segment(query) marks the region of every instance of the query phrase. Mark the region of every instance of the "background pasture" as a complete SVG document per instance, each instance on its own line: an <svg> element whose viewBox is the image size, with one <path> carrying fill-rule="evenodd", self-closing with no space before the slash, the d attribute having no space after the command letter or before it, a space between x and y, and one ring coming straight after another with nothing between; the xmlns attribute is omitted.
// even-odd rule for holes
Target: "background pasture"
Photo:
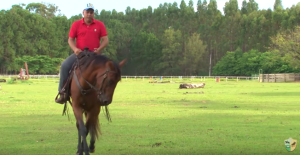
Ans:
<svg viewBox="0 0 300 155"><path fill-rule="evenodd" d="M249 80L234 80L225 82L222 78L220 83L216 83L213 79L207 79L205 88L192 90L178 89L180 83L153 84L148 83L148 79L123 79L118 85L115 93L113 103L109 106L112 119L111 123L107 122L103 114L100 114L100 119L102 134L96 144L96 154L125 155L156 154L180 154L184 155L201 154L288 154L284 146L284 140L290 137L300 140L299 105L300 83L261 83ZM28 81L22 81L1 83L0 98L0 130L1 134L0 149L0 154L11 155L68 154L76 154L77 132L71 106L69 111L72 118L69 122L67 116L61 116L63 106L53 102L57 92L57 79L53 78L46 79L32 79ZM203 94L183 94L188 91L203 91ZM300 151L297 147L294 154Z"/></svg>

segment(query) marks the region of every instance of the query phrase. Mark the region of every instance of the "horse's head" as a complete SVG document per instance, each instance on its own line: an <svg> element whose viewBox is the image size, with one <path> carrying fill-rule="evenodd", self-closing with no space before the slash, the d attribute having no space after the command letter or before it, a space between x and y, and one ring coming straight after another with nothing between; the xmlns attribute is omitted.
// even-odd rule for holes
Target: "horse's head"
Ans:
<svg viewBox="0 0 300 155"><path fill-rule="evenodd" d="M110 60L108 60L101 65L103 67L99 67L96 71L96 88L98 88L97 91L97 96L100 101L101 105L105 106L110 104L111 103L113 99L113 95L118 82L121 80L121 72L120 70L123 66L126 63L127 59L125 59L120 62L121 63L116 63Z"/></svg>
<svg viewBox="0 0 300 155"><path fill-rule="evenodd" d="M115 88L116 88L117 84L121 79L121 69L125 63L126 63L127 59L122 60L120 63L116 63L111 60L105 56L101 55L98 55L93 52L88 52L84 51L86 52L81 52L77 57L79 61L78 60L77 64L79 67L80 65L79 70L83 80L85 81L85 83L84 87L88 87L85 85L87 85L96 92L97 98L100 102L100 106L105 106L109 105L112 101ZM78 83L78 81L77 80L77 84L82 94L83 91L81 87ZM93 100L95 99L90 98ZM83 71L82 73L80 72ZM85 77L86 79L83 78ZM76 77L75 80L77 79Z"/></svg>

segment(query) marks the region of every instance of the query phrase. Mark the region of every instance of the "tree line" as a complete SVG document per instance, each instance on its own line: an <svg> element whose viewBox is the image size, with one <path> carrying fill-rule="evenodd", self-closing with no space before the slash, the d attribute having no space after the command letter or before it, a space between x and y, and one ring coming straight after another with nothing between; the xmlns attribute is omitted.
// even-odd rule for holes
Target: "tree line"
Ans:
<svg viewBox="0 0 300 155"><path fill-rule="evenodd" d="M263 69L265 73L292 72L299 72L300 52L299 39L300 3L284 9L281 0L274 0L274 9L260 10L255 0L244 0L242 6L238 6L238 0L228 0L222 11L218 9L216 0L198 0L196 4L191 0L187 3L183 0L179 3L162 3L156 8L149 7L139 10L127 7L124 13L113 10L95 10L95 19L101 20L106 26L110 43L102 53L116 61L128 58L128 62L123 69L123 75L249 75L257 73L259 69ZM77 15L68 18L60 13L58 7L54 4L45 3L13 4L11 10L0 10L0 37L0 74L12 74L19 71L27 61L30 74L58 74L60 63L69 55L73 53L67 43L70 26L74 21L83 18L80 10Z"/></svg>

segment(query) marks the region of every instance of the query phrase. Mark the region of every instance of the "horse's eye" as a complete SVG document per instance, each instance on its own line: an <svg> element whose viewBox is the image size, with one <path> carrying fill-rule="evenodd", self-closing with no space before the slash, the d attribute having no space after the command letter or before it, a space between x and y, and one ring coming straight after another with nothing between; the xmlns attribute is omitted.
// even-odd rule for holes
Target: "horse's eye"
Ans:
<svg viewBox="0 0 300 155"><path fill-rule="evenodd" d="M112 80L108 80L108 84L110 87L113 83L113 81Z"/></svg>

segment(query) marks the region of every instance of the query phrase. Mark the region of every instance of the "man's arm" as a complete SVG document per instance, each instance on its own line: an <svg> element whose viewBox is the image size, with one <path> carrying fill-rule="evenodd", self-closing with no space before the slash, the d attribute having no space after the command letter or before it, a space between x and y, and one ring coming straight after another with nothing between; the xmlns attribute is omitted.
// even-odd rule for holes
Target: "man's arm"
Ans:
<svg viewBox="0 0 300 155"><path fill-rule="evenodd" d="M101 51L108 45L109 41L107 36L103 36L105 37L101 37L101 41L102 40L99 48L94 51L98 54L101 54Z"/></svg>
<svg viewBox="0 0 300 155"><path fill-rule="evenodd" d="M76 47L75 40L74 38L69 37L68 42L68 43L70 47L74 52L77 56L81 51L81 49L79 49Z"/></svg>

